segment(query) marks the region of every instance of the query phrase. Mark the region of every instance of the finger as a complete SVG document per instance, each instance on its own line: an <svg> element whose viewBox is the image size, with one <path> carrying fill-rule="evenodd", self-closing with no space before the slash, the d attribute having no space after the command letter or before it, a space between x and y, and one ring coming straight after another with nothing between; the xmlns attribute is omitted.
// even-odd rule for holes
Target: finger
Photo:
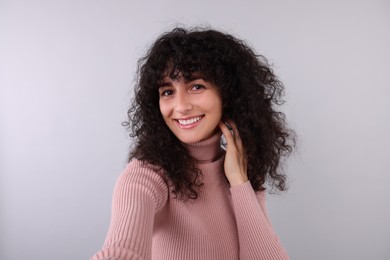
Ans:
<svg viewBox="0 0 390 260"><path fill-rule="evenodd" d="M239 131L238 131L236 123L235 123L231 120L227 120L227 122L231 128L231 132L233 132L233 135L235 142L236 145L239 150L239 151L243 151L243 145L242 141L240 137Z"/></svg>
<svg viewBox="0 0 390 260"><path fill-rule="evenodd" d="M229 129L232 133L235 137L239 137L239 132L237 128L237 125L231 120L226 120L227 122L226 121L228 128L230 127L230 129Z"/></svg>
<svg viewBox="0 0 390 260"><path fill-rule="evenodd" d="M227 144L235 144L234 136L225 123L225 122L220 121L218 125L220 128L223 134L224 135L227 142Z"/></svg>
<svg viewBox="0 0 390 260"><path fill-rule="evenodd" d="M236 123L230 120L227 120L230 125L232 128L234 133L234 137L235 145L237 149L237 150L244 160L246 166L247 162L247 156L246 151L244 147L244 145L240 136L240 134L237 127Z"/></svg>

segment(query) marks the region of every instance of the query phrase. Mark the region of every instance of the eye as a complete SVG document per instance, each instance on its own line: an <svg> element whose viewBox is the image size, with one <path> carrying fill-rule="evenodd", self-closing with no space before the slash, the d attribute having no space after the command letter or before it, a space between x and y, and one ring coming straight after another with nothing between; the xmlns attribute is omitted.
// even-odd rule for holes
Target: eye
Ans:
<svg viewBox="0 0 390 260"><path fill-rule="evenodd" d="M198 90L205 89L205 86L200 84L196 84L192 86L191 90L193 90L197 91Z"/></svg>
<svg viewBox="0 0 390 260"><path fill-rule="evenodd" d="M171 90L165 90L161 92L160 95L163 96L169 96L173 94L173 91Z"/></svg>

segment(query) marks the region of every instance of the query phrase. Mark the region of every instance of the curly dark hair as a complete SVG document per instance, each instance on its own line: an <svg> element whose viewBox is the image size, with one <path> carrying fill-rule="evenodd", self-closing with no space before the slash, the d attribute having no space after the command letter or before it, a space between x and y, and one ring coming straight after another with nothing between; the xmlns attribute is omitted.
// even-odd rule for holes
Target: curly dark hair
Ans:
<svg viewBox="0 0 390 260"><path fill-rule="evenodd" d="M274 108L283 103L282 97L284 90L283 84L277 79L264 56L255 54L253 50L243 41L231 35L216 30L195 28L191 29L176 28L171 31L163 34L155 41L145 56L138 61L138 76L133 103L128 112L129 121L127 125L131 131L130 136L135 138L135 148L130 152L129 159L135 158L158 167L163 171L172 188L172 192L177 196L196 199L198 195L198 189L202 184L198 178L201 172L196 166L196 162L188 153L185 147L171 131L165 123L159 108L159 83L166 74L169 67L168 75L173 78L179 73L186 79L190 79L194 73L217 86L221 95L223 116L235 122L247 153L248 163L248 178L255 191L260 191L265 189L264 185L266 181L281 191L286 190L286 176L282 173L281 158L291 153L295 144L293 132L287 127L284 114Z"/></svg>

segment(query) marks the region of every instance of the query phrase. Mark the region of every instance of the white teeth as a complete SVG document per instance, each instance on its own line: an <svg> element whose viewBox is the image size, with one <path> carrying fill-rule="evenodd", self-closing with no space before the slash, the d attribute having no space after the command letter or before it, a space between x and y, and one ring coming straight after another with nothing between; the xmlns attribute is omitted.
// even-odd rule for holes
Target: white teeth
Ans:
<svg viewBox="0 0 390 260"><path fill-rule="evenodd" d="M195 117L190 119L184 120L178 120L178 122L182 125L187 125L192 124L200 120L202 117L198 116L200 117Z"/></svg>

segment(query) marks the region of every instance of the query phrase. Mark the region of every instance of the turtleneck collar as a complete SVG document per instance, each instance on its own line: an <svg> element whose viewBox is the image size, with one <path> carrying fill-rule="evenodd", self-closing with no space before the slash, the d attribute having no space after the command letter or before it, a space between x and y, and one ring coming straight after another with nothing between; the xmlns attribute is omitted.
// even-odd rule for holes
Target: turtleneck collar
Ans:
<svg viewBox="0 0 390 260"><path fill-rule="evenodd" d="M218 130L217 132L210 137L204 140L202 140L198 142L188 144L184 144L187 148L189 152L190 155L195 158L198 162L203 163L212 162L220 158L224 151L221 147L220 142L222 133Z"/></svg>

